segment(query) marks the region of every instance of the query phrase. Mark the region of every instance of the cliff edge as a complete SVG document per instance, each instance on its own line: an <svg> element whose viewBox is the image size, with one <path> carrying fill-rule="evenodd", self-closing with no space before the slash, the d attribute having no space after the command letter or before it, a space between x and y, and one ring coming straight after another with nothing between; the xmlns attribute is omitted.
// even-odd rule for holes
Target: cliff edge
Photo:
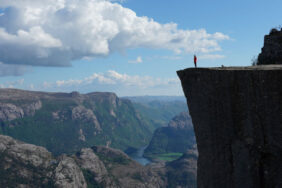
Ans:
<svg viewBox="0 0 282 188"><path fill-rule="evenodd" d="M186 69L177 72L182 84L183 90L186 97L195 131L199 154L198 163L198 172L197 179L198 188L227 188L231 187L238 188L267 188L282 187L282 165L281 161L282 157L282 65L267 65L263 66L243 67Z"/></svg>

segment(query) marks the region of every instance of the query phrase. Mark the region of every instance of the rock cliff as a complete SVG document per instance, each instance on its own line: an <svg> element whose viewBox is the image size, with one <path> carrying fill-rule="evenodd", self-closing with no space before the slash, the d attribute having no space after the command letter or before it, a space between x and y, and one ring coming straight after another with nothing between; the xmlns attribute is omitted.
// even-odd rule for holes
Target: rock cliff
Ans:
<svg viewBox="0 0 282 188"><path fill-rule="evenodd" d="M177 72L182 84L183 90L186 97L195 131L199 155L198 162L197 184L199 188L274 188L282 187L282 108L282 66L278 65L272 66L237 67L221 68L202 68L196 69L192 68L183 70Z"/></svg>
<svg viewBox="0 0 282 188"><path fill-rule="evenodd" d="M264 45L258 57L258 63L259 65L266 64L282 64L282 28L280 31L276 29L272 29L269 35L265 35L264 40Z"/></svg>

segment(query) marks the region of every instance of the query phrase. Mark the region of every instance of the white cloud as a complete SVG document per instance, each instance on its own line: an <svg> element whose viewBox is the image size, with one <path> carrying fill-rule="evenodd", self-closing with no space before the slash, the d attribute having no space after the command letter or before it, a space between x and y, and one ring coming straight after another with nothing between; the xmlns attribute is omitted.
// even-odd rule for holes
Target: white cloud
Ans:
<svg viewBox="0 0 282 188"><path fill-rule="evenodd" d="M35 0L2 0L0 3L0 8L13 7L9 9L4 9L4 15L0 16L0 60L6 64L17 64L43 66L66 66L70 65L70 61L87 57L91 58L95 57L104 56L117 51L122 52L130 48L147 48L172 50L177 53L192 53L196 52L207 53L221 50L218 41L229 39L227 35L217 32L213 34L207 33L205 29L195 30L185 30L179 29L175 23L161 24L147 17L140 17L133 11L109 0Z"/></svg>
<svg viewBox="0 0 282 188"><path fill-rule="evenodd" d="M0 38L1 42L6 44L7 45L15 45L15 44L23 46L32 46L46 48L52 48L61 47L61 42L57 39L55 39L51 36L43 31L41 27L37 26L29 29L29 31L19 30L18 30L16 35L10 34L7 32L2 28L0 28Z"/></svg>
<svg viewBox="0 0 282 188"><path fill-rule="evenodd" d="M217 59L221 59L226 57L224 55L216 54L203 54L205 55L201 55L197 58L202 59L212 59L210 60Z"/></svg>
<svg viewBox="0 0 282 188"><path fill-rule="evenodd" d="M136 64L144 62L143 61L141 56L138 56L136 60L130 60L129 63Z"/></svg>
<svg viewBox="0 0 282 188"><path fill-rule="evenodd" d="M57 88L68 87L73 87L78 86L80 87L92 85L94 86L101 85L118 86L122 87L124 86L129 87L150 88L159 86L163 86L177 83L179 82L177 78L164 79L158 78L154 78L149 76L145 76L133 75L133 76L126 74L122 74L117 72L113 70L110 70L105 73L95 73L90 76L80 79L58 80L55 84Z"/></svg>

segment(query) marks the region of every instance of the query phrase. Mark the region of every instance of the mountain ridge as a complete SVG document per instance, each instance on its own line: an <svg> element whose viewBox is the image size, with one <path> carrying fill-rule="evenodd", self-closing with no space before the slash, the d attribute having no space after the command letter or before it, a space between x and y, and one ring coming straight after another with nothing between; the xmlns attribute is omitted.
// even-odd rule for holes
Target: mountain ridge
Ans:
<svg viewBox="0 0 282 188"><path fill-rule="evenodd" d="M63 93L37 92L13 89L1 89L0 92L0 133L12 136L29 143L45 146L51 151L56 154L67 153L76 151L82 147L89 147L93 145L109 145L124 150L130 147L140 147L146 145L149 141L152 134L150 125L143 121L138 114L129 100L118 98L114 93L106 92L94 92L86 94L81 94L77 92Z"/></svg>

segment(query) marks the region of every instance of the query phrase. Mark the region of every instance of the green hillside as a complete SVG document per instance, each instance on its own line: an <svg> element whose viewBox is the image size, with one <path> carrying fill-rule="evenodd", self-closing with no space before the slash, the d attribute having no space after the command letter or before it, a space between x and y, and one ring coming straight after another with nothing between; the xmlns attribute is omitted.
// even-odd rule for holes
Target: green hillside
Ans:
<svg viewBox="0 0 282 188"><path fill-rule="evenodd" d="M161 127L155 130L155 131L149 145L145 150L144 155L149 158L158 159L168 159L168 160L177 158L180 154L178 153L183 153L190 149L194 148L196 143L195 138L192 122L188 112L183 112L173 118L169 123L167 127Z"/></svg>
<svg viewBox="0 0 282 188"><path fill-rule="evenodd" d="M132 101L133 104L135 109L139 112L142 117L143 120L145 121L153 127L156 128L166 126L172 118L181 112L186 111L188 111L186 101L184 97L156 97L145 96L141 97L127 97L128 99Z"/></svg>
<svg viewBox="0 0 282 188"><path fill-rule="evenodd" d="M45 147L56 155L63 153L71 153L78 150L83 147L90 147L94 145L106 145L123 150L129 147L137 148L148 144L152 135L152 127L142 120L129 100L119 99L114 93L92 93L84 95L77 93L52 93L30 92L18 90L1 90L0 95L0 120L1 124L0 133L11 136L22 141L38 145Z"/></svg>

